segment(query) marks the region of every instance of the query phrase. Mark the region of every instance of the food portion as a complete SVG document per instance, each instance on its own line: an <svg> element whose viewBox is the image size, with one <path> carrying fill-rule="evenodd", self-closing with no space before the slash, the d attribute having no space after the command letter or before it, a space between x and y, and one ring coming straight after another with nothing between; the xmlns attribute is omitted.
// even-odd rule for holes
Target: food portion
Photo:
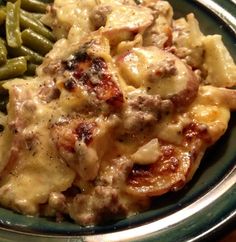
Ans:
<svg viewBox="0 0 236 242"><path fill-rule="evenodd" d="M0 138L0 205L26 215L43 216L54 216L59 221L68 215L77 223L84 226L100 224L127 217L148 209L153 197L181 189L194 175L207 148L213 145L226 131L230 117L230 111L236 110L236 91L228 88L236 86L236 67L232 58L218 35L205 36L200 30L198 23L193 14L189 14L186 18L173 19L173 10L167 1L135 1L115 0L103 1L55 0L42 20L45 24L49 26L58 40L37 69L37 76L24 79L19 78L6 82L3 86L9 93L9 101L6 114L1 113L0 122L3 128ZM22 31L22 40L29 38L31 30Z"/></svg>

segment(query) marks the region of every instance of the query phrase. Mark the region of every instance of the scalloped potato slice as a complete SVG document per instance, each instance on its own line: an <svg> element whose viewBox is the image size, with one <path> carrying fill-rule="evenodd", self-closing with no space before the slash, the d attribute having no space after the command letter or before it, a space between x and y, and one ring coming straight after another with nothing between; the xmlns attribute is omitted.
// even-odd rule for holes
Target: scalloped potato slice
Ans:
<svg viewBox="0 0 236 242"><path fill-rule="evenodd" d="M221 87L232 87L236 85L236 66L233 60L233 59L228 51L222 41L222 37L218 35L211 35L213 36L208 36L203 39L204 48L205 50L205 55L204 68L207 70L208 74L206 79L205 82L214 86Z"/></svg>
<svg viewBox="0 0 236 242"><path fill-rule="evenodd" d="M207 146L211 143L205 126L198 123L191 123L182 130L183 142L180 146L163 141L162 140L160 148L162 155L157 160L156 162L150 165L142 166L134 166L127 180L127 192L133 194L143 196L158 196L170 191L175 191L181 188L189 181L196 170Z"/></svg>
<svg viewBox="0 0 236 242"><path fill-rule="evenodd" d="M172 45L172 28L173 10L170 4L166 1L155 1L157 2L151 1L153 2L145 3L144 1L143 5L150 8L151 9L154 16L154 20L152 25L145 31L144 36L144 46L156 46L160 48L164 48L169 47Z"/></svg>
<svg viewBox="0 0 236 242"><path fill-rule="evenodd" d="M42 19L44 23L52 28L54 34L57 39L66 38L70 30L73 26L78 29L77 34L81 35L93 31L93 27L89 20L89 15L92 10L96 5L96 0L77 1L79 0L55 0L53 6L49 10L47 14Z"/></svg>
<svg viewBox="0 0 236 242"><path fill-rule="evenodd" d="M181 18L173 21L173 33L172 31L173 39L173 45L176 49L175 48L174 52L179 58L183 59L191 66L195 68L201 68L202 64L203 64L204 56L203 40L204 36L201 31L197 20L194 15L195 14L188 14L185 20L185 18Z"/></svg>
<svg viewBox="0 0 236 242"><path fill-rule="evenodd" d="M115 45L122 41L129 40L133 39L136 34L141 33L149 26L152 24L153 18L150 9L146 8L145 7L141 8L137 6L130 6L120 5L122 6L117 6L113 8L111 13L107 16L107 20L103 32L108 39L109 39L111 44Z"/></svg>
<svg viewBox="0 0 236 242"><path fill-rule="evenodd" d="M164 51L156 47L143 47L141 48L134 48L122 55L118 56L116 62L119 68L121 74L127 84L132 85L137 88L143 88L147 89L148 94L154 95L158 94L162 99L171 99L176 107L183 107L189 105L193 101L197 94L199 83L191 69L187 65L174 55L166 51Z"/></svg>

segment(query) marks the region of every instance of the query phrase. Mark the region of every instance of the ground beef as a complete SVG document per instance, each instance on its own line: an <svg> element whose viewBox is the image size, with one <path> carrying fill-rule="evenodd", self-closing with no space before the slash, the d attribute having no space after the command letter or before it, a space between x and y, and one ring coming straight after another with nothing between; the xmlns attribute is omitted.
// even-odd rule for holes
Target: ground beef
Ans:
<svg viewBox="0 0 236 242"><path fill-rule="evenodd" d="M104 5L100 5L95 7L90 16L90 20L92 23L95 29L99 29L100 27L105 26L107 19L107 15L111 13L112 9L111 6Z"/></svg>
<svg viewBox="0 0 236 242"><path fill-rule="evenodd" d="M151 82L155 82L155 81L163 78L167 78L173 76L177 74L177 70L176 66L175 61L174 59L168 59L168 58L162 61L158 64L154 66L151 66L150 69L149 81Z"/></svg>
<svg viewBox="0 0 236 242"><path fill-rule="evenodd" d="M162 100L159 95L155 95L141 94L128 100L128 104L127 108L124 113L124 119L123 117L124 122L123 124L125 129L132 132L137 132L141 131L147 127L154 125L157 121L161 119L163 115L169 114L173 109L173 103L169 100Z"/></svg>
<svg viewBox="0 0 236 242"><path fill-rule="evenodd" d="M72 204L69 207L69 211L71 216L80 224L85 226L92 224L98 224L105 223L113 219L122 218L128 215L128 209L125 204L121 201L118 190L113 188L109 186L96 186L92 194L86 195L88 194L80 194L75 197Z"/></svg>
<svg viewBox="0 0 236 242"><path fill-rule="evenodd" d="M39 96L41 100L46 102L49 103L53 100L54 100L59 98L61 93L59 89L57 88L55 83L53 82L49 82L51 83L48 83L42 86L42 87L39 92Z"/></svg>

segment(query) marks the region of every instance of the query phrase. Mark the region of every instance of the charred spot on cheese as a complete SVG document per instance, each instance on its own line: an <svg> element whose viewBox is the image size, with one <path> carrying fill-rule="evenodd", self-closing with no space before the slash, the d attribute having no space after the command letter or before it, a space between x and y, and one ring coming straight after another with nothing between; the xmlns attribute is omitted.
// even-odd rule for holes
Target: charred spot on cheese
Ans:
<svg viewBox="0 0 236 242"><path fill-rule="evenodd" d="M86 51L82 50L75 54L73 58L70 57L64 64L66 70L72 72L72 77L64 82L64 87L66 90L71 91L75 90L77 86L81 86L85 88L88 92L95 93L96 97L101 101L104 101L111 106L115 108L120 108L124 101L123 95L121 91L115 81L111 73L109 73L107 64L103 58L99 57L92 57L87 54Z"/></svg>
<svg viewBox="0 0 236 242"><path fill-rule="evenodd" d="M78 140L82 140L83 141L88 145L92 142L93 137L93 133L95 126L96 128L96 123L94 122L90 122L92 123L80 123L76 129L76 133L78 138Z"/></svg>
<svg viewBox="0 0 236 242"><path fill-rule="evenodd" d="M69 79L65 81L64 86L66 90L71 91L75 90L77 86L76 80L72 79L74 78L69 78Z"/></svg>
<svg viewBox="0 0 236 242"><path fill-rule="evenodd" d="M96 128L96 123L91 121L84 121L78 118L79 119L74 119L68 120L64 122L60 122L53 125L52 124L51 132L53 140L59 150L64 150L71 153L75 153L75 144L77 141L81 141L88 145L92 142L93 138L94 129Z"/></svg>
<svg viewBox="0 0 236 242"><path fill-rule="evenodd" d="M88 59L90 59L89 55L87 54L87 50L91 47L94 42L95 41L91 40L83 44L76 53L72 54L67 60L63 60L62 63L62 64L66 70L71 70L71 71L75 69L77 65L77 63L81 62L85 62Z"/></svg>
<svg viewBox="0 0 236 242"><path fill-rule="evenodd" d="M142 4L144 2L141 0L134 0L134 2L138 5Z"/></svg>
<svg viewBox="0 0 236 242"><path fill-rule="evenodd" d="M185 138L185 142L189 143L193 141L193 140L200 139L203 141L204 141L209 144L210 142L211 144L212 140L208 131L208 129L206 125L193 122L191 122L191 123L184 127L183 130L183 134Z"/></svg>
<svg viewBox="0 0 236 242"><path fill-rule="evenodd" d="M67 70L71 71L76 69L78 63L81 62L87 62L85 61L90 60L90 58L86 52L86 50L82 49L80 51L73 55L69 57L70 58L66 61L64 61L62 62Z"/></svg>

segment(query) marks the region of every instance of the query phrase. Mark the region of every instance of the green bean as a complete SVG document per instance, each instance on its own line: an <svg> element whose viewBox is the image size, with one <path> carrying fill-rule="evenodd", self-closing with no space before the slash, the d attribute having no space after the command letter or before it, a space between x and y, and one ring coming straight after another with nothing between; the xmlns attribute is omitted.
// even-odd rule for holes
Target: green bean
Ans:
<svg viewBox="0 0 236 242"><path fill-rule="evenodd" d="M14 47L15 48L20 46L22 42L21 38L20 29L19 18L20 20L20 0L17 0L15 4L11 3L12 2L7 2L6 13L6 35L7 43L10 47Z"/></svg>
<svg viewBox="0 0 236 242"><path fill-rule="evenodd" d="M43 3L42 1L34 0L21 0L21 8L28 11L33 12L40 13L44 13L46 12L47 4ZM15 2L17 0L10 0L11 2Z"/></svg>
<svg viewBox="0 0 236 242"><path fill-rule="evenodd" d="M22 9L21 10L22 14L23 14L34 21L41 26L45 27L44 26L43 24L40 20L40 19L35 16L35 13L29 12ZM38 15L37 12L36 14Z"/></svg>
<svg viewBox="0 0 236 242"><path fill-rule="evenodd" d="M6 8L5 6L1 6L0 9L0 36L6 36L5 26L4 22L5 24L6 18Z"/></svg>
<svg viewBox="0 0 236 242"><path fill-rule="evenodd" d="M21 11L20 16L20 24L23 30L29 28L36 32L36 33L40 34L46 38L52 41L54 41L54 37L51 31L49 30L45 27L37 23L33 18L29 18L23 11Z"/></svg>
<svg viewBox="0 0 236 242"><path fill-rule="evenodd" d="M37 13L31 13L34 18L40 21L40 20L44 15L45 14Z"/></svg>
<svg viewBox="0 0 236 242"><path fill-rule="evenodd" d="M5 41L4 40L0 38L0 66L6 63L7 59L7 50L5 45Z"/></svg>
<svg viewBox="0 0 236 242"><path fill-rule="evenodd" d="M5 22L6 16L6 12L2 9L0 9L0 25L1 25Z"/></svg>
<svg viewBox="0 0 236 242"><path fill-rule="evenodd" d="M48 3L46 4L52 3L55 1L53 0L41 0L46 3Z"/></svg>
<svg viewBox="0 0 236 242"><path fill-rule="evenodd" d="M25 57L16 57L18 58L9 59L6 64L1 67L0 68L0 80L4 80L7 79L12 78L23 75L24 73L27 69L27 61Z"/></svg>
<svg viewBox="0 0 236 242"><path fill-rule="evenodd" d="M21 34L22 40L24 45L37 52L43 55L47 54L53 47L53 43L44 37L36 33L30 29L25 29Z"/></svg>
<svg viewBox="0 0 236 242"><path fill-rule="evenodd" d="M26 56L29 62L31 62L37 64L41 64L43 60L43 57L37 53L26 47L22 45L18 48L10 48L9 46L8 51L9 55L13 57L24 56Z"/></svg>
<svg viewBox="0 0 236 242"><path fill-rule="evenodd" d="M28 63L27 67L27 71L25 73L26 75L31 76L35 75L35 72L38 65L32 63Z"/></svg>

